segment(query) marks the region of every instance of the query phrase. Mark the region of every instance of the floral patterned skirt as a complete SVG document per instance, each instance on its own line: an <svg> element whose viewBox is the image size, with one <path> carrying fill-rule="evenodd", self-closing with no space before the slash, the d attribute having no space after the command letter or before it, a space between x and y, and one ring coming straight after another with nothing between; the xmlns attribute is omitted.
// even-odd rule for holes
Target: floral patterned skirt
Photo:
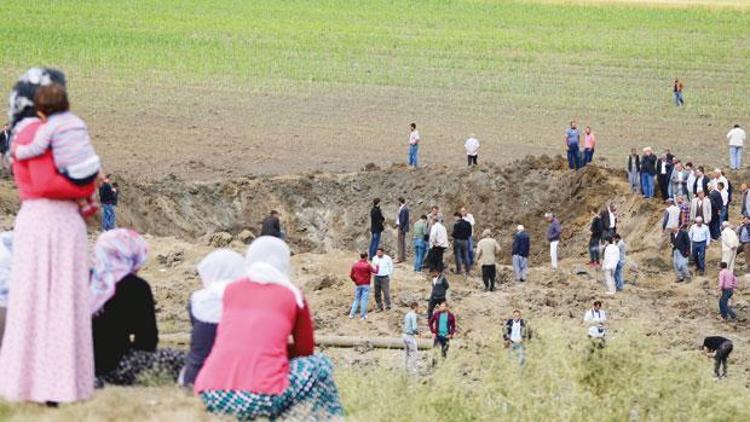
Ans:
<svg viewBox="0 0 750 422"><path fill-rule="evenodd" d="M133 350L129 351L121 358L117 368L103 375L96 378L96 387L102 387L106 384L121 385L126 386L133 385L139 382L146 382L149 376L167 378L172 381L176 380L185 361L186 356L185 352L167 348L165 349L158 349L152 352L147 351Z"/></svg>
<svg viewBox="0 0 750 422"><path fill-rule="evenodd" d="M290 361L289 385L285 391L278 395L258 394L246 391L208 390L199 393L209 412L231 415L242 421L265 417L274 420L278 418L296 420L330 420L341 419L343 411L332 375L332 366L330 360L324 356L318 354L311 356L297 358Z"/></svg>

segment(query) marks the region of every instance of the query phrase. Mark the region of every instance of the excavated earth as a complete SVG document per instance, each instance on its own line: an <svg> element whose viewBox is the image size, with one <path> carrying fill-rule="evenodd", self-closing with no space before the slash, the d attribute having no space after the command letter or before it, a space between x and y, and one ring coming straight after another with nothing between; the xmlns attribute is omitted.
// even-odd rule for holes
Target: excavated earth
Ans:
<svg viewBox="0 0 750 422"><path fill-rule="evenodd" d="M122 192L117 222L146 234L152 249L151 258L142 275L152 284L158 303L160 329L164 343L185 347L190 323L185 308L190 292L200 287L195 266L214 247L226 246L242 251L258 233L261 219L273 208L282 212L282 224L294 252L295 281L304 288L312 307L319 334L374 337L399 335L401 319L411 300L427 303L429 283L425 275L413 272L409 264L398 264L392 283L394 308L390 313L372 313L367 323L346 318L353 293L347 273L358 252L365 249L369 240L369 209L373 198L380 197L389 228L384 232L382 244L394 254L397 197L406 197L414 219L436 204L447 217L464 205L474 214L479 232L489 227L502 247L499 291L483 293L479 277L449 276L452 288L449 299L458 318L461 344L485 345L487 333L498 333L500 321L515 308L523 310L530 321L543 317L567 320L572 330L586 331L580 319L592 301L603 297L602 273L586 267L590 206L599 208L611 200L619 207L619 230L628 244L626 291L603 301L610 314L612 335L617 335L619 322L631 320L642 324L648 335L663 337L673 348L692 350L705 335L723 334L735 341L736 368L750 380L748 324L748 278L743 277L734 305L742 320L731 325L718 321L716 278L720 252L717 244L709 248L706 276L696 278L689 284L674 284L669 248L661 238L660 223L663 204L631 194L621 171L609 169L604 161L577 172L568 171L562 158L528 157L505 166L483 165L473 170L431 166L414 171L400 165L384 169L371 164L357 173L316 173L271 177L249 177L210 183L188 182L171 175L159 181L119 180ZM517 224L525 224L532 240L531 272L526 284L513 283L510 265L510 242ZM400 352L366 348L326 350L341 365L380 365L396 367L402 363ZM561 245L561 269L555 273L549 270L543 213L551 210L557 214L564 227ZM18 203L11 181L0 182L0 228L10 229ZM744 257L738 257L737 273L746 273ZM95 238L96 222L91 223L91 239Z"/></svg>

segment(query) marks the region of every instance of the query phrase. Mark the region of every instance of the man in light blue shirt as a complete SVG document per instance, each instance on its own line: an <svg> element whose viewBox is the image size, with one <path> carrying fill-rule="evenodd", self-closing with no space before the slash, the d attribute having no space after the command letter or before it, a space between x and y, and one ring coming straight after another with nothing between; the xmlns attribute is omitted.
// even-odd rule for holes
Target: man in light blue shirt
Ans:
<svg viewBox="0 0 750 422"><path fill-rule="evenodd" d="M566 131L564 139L567 150L567 156L569 168L577 170L580 168L580 153L579 149L580 137L580 133L577 128L577 124L575 120L570 122L570 127Z"/></svg>
<svg viewBox="0 0 750 422"><path fill-rule="evenodd" d="M405 315L404 319L403 340L405 348L405 365L408 373L414 375L417 373L417 363L418 359L417 352L418 350L416 337L418 334L418 326L417 317L418 303L413 301L410 305L411 310Z"/></svg>
<svg viewBox="0 0 750 422"><path fill-rule="evenodd" d="M708 226L704 225L702 217L699 216L695 218L695 224L691 226L688 232L691 243L693 255L699 274L703 275L705 271L705 252L711 240L710 232Z"/></svg>
<svg viewBox="0 0 750 422"><path fill-rule="evenodd" d="M385 311L391 310L390 279L393 273L394 267L391 257L385 254L383 248L378 248L375 256L372 261L372 264L378 269L374 278L375 299L377 307L376 312L383 312L383 298L385 303Z"/></svg>

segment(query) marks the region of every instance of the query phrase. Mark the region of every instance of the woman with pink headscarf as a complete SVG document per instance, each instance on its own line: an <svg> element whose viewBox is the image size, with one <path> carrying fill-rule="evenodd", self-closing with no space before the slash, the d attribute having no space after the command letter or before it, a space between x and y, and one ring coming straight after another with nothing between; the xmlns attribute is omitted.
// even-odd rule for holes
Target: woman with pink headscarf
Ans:
<svg viewBox="0 0 750 422"><path fill-rule="evenodd" d="M158 337L154 301L150 285L136 274L145 264L148 257L148 247L144 239L136 232L126 229L116 229L101 234L95 245L95 264L91 274L91 309L94 314L93 325L94 350L97 384L133 385L146 374L166 375L176 380L185 358L185 353L169 349L157 349Z"/></svg>

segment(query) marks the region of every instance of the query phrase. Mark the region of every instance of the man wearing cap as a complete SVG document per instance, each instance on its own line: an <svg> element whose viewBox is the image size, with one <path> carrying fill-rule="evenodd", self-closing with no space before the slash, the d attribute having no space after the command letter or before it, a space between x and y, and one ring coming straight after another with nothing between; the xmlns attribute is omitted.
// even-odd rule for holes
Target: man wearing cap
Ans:
<svg viewBox="0 0 750 422"><path fill-rule="evenodd" d="M737 250L740 246L739 239L736 232L731 227L729 222L726 221L722 223L721 241L722 249L722 256L721 261L726 263L729 271L733 273Z"/></svg>
<svg viewBox="0 0 750 422"><path fill-rule="evenodd" d="M485 291L495 291L496 271L496 258L500 252L500 246L496 240L491 237L491 232L489 229L485 229L482 233L482 238L477 244L477 260L481 268L483 282L485 287Z"/></svg>
<svg viewBox="0 0 750 422"><path fill-rule="evenodd" d="M708 227L703 223L703 219L700 217L695 217L695 223L691 227L688 234L691 242L694 260L699 273L702 276L705 272L705 252L711 241L711 236Z"/></svg>
<svg viewBox="0 0 750 422"><path fill-rule="evenodd" d="M523 225L518 225L516 232L514 235L512 246L512 263L516 281L525 282L528 274L528 259L530 248L530 239Z"/></svg>

